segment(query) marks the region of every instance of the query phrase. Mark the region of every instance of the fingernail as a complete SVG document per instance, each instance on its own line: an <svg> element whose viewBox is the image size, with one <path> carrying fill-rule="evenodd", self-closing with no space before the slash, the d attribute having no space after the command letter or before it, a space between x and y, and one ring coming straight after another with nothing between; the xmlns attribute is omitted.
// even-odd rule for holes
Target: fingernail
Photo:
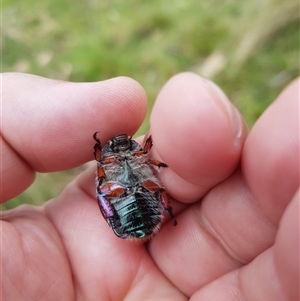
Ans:
<svg viewBox="0 0 300 301"><path fill-rule="evenodd" d="M244 123L243 119L237 108L233 105L222 90L213 82L209 80L206 80L208 83L218 95L219 100L221 100L228 114L233 134L234 138L234 143L238 145L242 136L243 131Z"/></svg>

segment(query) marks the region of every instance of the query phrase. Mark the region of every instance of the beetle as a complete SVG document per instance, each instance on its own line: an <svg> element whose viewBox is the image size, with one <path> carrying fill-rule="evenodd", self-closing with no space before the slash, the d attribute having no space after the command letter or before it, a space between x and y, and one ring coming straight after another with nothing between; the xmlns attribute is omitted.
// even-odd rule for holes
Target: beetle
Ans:
<svg viewBox="0 0 300 301"><path fill-rule="evenodd" d="M155 168L168 167L165 163L149 158L148 153L152 146L152 136L148 137L143 148L127 134L120 134L112 138L103 148L96 131L93 136L95 143L94 147L94 157L97 162L96 181L96 191L97 201L101 212L104 218L113 231L116 236L125 239L131 239L141 241L149 240L159 229L164 216L164 211L167 211L173 221L173 225L176 226L177 222L173 213L167 194L155 174Z"/></svg>

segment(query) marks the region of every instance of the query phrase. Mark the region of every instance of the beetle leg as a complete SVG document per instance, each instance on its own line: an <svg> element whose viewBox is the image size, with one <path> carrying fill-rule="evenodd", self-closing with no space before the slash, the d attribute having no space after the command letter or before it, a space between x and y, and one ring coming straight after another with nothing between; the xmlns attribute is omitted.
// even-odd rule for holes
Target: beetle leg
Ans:
<svg viewBox="0 0 300 301"><path fill-rule="evenodd" d="M137 151L132 155L137 156L142 156L144 154L148 153L150 150L153 144L152 141L152 139L151 134L147 139L142 150Z"/></svg>
<svg viewBox="0 0 300 301"><path fill-rule="evenodd" d="M166 210L173 221L173 225L175 226L177 225L177 221L173 213L171 204L170 203L168 196L164 189L154 182L150 180L147 180L142 183L142 185L143 187L152 192L157 192L159 195L160 201L162 202L164 209L165 210Z"/></svg>
<svg viewBox="0 0 300 301"><path fill-rule="evenodd" d="M148 159L145 163L146 163L159 167L168 167L168 165L164 163L157 160L152 159ZM144 151L138 151L133 154L133 155L138 157L144 154L146 154L146 152Z"/></svg>
<svg viewBox="0 0 300 301"><path fill-rule="evenodd" d="M101 143L99 139L97 137L97 133L99 132L95 132L93 136L93 138L96 142L96 144L94 146L94 157L97 162L100 162L101 158ZM100 186L103 181L103 180L105 177L105 173L103 168L98 164L97 167L97 172L96 172L98 180L97 189L98 192Z"/></svg>
<svg viewBox="0 0 300 301"><path fill-rule="evenodd" d="M164 163L157 160L151 159L148 160L149 164L151 164L158 167L168 167L168 165Z"/></svg>
<svg viewBox="0 0 300 301"><path fill-rule="evenodd" d="M113 163L118 161L115 156L108 156L104 158L99 162L102 164L106 164Z"/></svg>
<svg viewBox="0 0 300 301"><path fill-rule="evenodd" d="M99 139L98 137L97 139L97 133L99 132L95 132L93 136L93 138L96 142L96 144L94 146L94 156L96 161L100 163L100 165L98 163L97 170L97 178L99 179L97 187L97 191L100 191L100 186L105 178L105 172L102 166L101 165L111 163L116 161L116 158L113 156L105 157L105 158L101 160L102 151L101 150L101 143Z"/></svg>
<svg viewBox="0 0 300 301"><path fill-rule="evenodd" d="M103 168L99 165L97 167L97 173L96 171L98 181L97 188L98 191L99 189L99 188L103 181L104 178L105 180L105 176L106 176Z"/></svg>
<svg viewBox="0 0 300 301"><path fill-rule="evenodd" d="M152 141L152 136L150 135L147 139L144 146L143 150L138 151L133 154L133 155L138 157L148 153L150 150L153 144ZM158 167L168 167L168 165L164 163L157 160L151 159L150 159L145 163L148 163L152 165L154 165Z"/></svg>
<svg viewBox="0 0 300 301"><path fill-rule="evenodd" d="M101 158L101 143L99 139L97 137L97 133L99 132L95 132L93 136L93 138L96 142L96 144L94 146L94 156L96 161L100 162Z"/></svg>
<svg viewBox="0 0 300 301"><path fill-rule="evenodd" d="M134 156L138 157L143 155L147 153L145 150L139 150L141 151L137 151L133 153L133 157Z"/></svg>
<svg viewBox="0 0 300 301"><path fill-rule="evenodd" d="M152 136L150 135L147 139L144 146L144 150L147 152L149 152L153 144L152 141Z"/></svg>
<svg viewBox="0 0 300 301"><path fill-rule="evenodd" d="M101 186L101 195L108 197L118 197L122 195L126 192L126 188L123 186L119 184L110 182L107 182Z"/></svg>
<svg viewBox="0 0 300 301"><path fill-rule="evenodd" d="M93 136L93 137L96 142L96 144L94 146L94 154L95 160L101 163L110 163L115 161L117 159L113 156L110 156L106 157L102 160L101 161L101 156L102 152L101 149L102 149L100 140L97 137L97 133L99 132L95 132Z"/></svg>
<svg viewBox="0 0 300 301"><path fill-rule="evenodd" d="M117 162L117 159L113 156L110 156L106 157L100 161L98 161L97 170L97 178L99 179L98 182L98 188L101 185L106 176L104 169L102 166L103 165L115 162Z"/></svg>
<svg viewBox="0 0 300 301"><path fill-rule="evenodd" d="M152 140L152 136L150 135L147 139L144 146L144 151L145 149L146 153L148 153L152 147L153 143ZM158 167L168 167L168 165L164 163L157 160L151 159L149 159L149 163Z"/></svg>
<svg viewBox="0 0 300 301"><path fill-rule="evenodd" d="M177 221L173 213L172 206L171 207L170 202L167 194L164 190L163 187L161 192L160 190L160 198L165 210L168 211L169 216L170 216L173 221L173 225L175 226L177 225Z"/></svg>
<svg viewBox="0 0 300 301"><path fill-rule="evenodd" d="M159 190L164 188L162 188L157 184L151 180L147 180L143 182L142 185L145 188L149 191L154 192L161 191Z"/></svg>

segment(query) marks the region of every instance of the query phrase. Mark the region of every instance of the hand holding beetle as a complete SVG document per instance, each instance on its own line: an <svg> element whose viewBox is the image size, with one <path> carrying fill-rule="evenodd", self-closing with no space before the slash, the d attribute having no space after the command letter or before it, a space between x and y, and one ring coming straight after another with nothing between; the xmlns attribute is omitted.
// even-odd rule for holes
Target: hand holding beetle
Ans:
<svg viewBox="0 0 300 301"><path fill-rule="evenodd" d="M179 225L175 228L167 217L159 233L148 244L137 244L116 237L100 214L95 197L94 175L95 162L57 197L41 207L24 206L2 213L1 228L2 300L189 300L272 300L298 300L299 266L299 122L298 108L299 79L289 85L265 112L248 134L240 115L215 85L193 74L185 73L173 77L162 89L152 110L150 132L154 141L150 156L170 166L159 173L160 180L168 193ZM6 201L20 193L32 183L35 171L48 172L71 168L93 159L91 135L97 130L101 140L106 142L117 134L124 133L133 135L143 120L146 109L146 95L137 83L127 78L119 78L97 83L65 83L23 74L3 74L2 79L3 92L2 137L2 181L1 202ZM143 137L136 140L142 145Z"/></svg>

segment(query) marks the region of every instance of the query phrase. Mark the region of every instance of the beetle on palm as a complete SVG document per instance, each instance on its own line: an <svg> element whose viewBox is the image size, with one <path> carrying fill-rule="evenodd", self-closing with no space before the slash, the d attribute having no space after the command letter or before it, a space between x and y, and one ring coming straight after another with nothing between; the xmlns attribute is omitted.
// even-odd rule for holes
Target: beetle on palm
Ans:
<svg viewBox="0 0 300 301"><path fill-rule="evenodd" d="M151 238L159 229L163 219L164 211L167 211L173 221L173 225L176 226L177 222L174 216L167 194L154 173L155 168L168 167L165 163L148 158L148 153L152 146L152 139L150 135L145 143L143 148L129 136L125 134L118 135L113 138L102 148L101 143L97 136L97 132L92 136L96 142L94 146L94 155L97 162L96 183L96 191L98 204L101 212L107 223L118 237L125 239L133 239L141 241L145 241Z"/></svg>

